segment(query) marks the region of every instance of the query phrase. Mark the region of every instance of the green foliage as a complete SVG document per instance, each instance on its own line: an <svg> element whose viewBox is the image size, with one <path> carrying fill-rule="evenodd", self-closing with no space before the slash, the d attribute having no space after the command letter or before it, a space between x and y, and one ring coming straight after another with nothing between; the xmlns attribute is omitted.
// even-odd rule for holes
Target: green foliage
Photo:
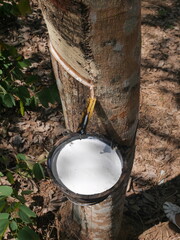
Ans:
<svg viewBox="0 0 180 240"><path fill-rule="evenodd" d="M21 113L23 113L22 109L25 104L26 106L26 101L31 98L30 94L30 90L29 86L25 83L27 77L26 76L23 71L24 68L30 66L30 62L26 60L20 55L19 55L14 47L11 47L1 42L0 45L0 99L0 105L4 107L11 108L17 105L17 102L20 102Z"/></svg>
<svg viewBox="0 0 180 240"><path fill-rule="evenodd" d="M14 180L13 176L11 172L7 172L6 176L8 181L9 181L10 184L14 184Z"/></svg>
<svg viewBox="0 0 180 240"><path fill-rule="evenodd" d="M5 167L1 169L4 171L0 173L0 177L5 177L9 181L9 185L0 186L0 239L2 239L5 234L19 240L21 239L38 240L41 238L37 235L32 228L33 224L35 224L36 215L30 208L26 206L26 202L25 195L31 194L33 191L29 190L22 191L19 186L18 190L14 178L15 173L22 177L31 178L33 175L35 179L38 180L45 178L45 175L42 167L40 163L36 163L29 165L26 163L31 160L25 155L23 154L16 154L16 167L12 170L8 169L9 165L4 163L0 157L0 163Z"/></svg>
<svg viewBox="0 0 180 240"><path fill-rule="evenodd" d="M33 224L35 224L36 214L26 205L26 195L31 194L32 190L27 190L23 191L19 186L15 177L15 175L28 180L33 178L37 181L46 178L42 167L40 163L35 163L24 154L17 154L15 160L13 167L11 166L11 162L6 156L0 156L0 166L1 168L0 177L6 178L9 183L8 185L0 186L0 240L6 235L8 239L25 240L39 240L39 236L33 231ZM53 104L56 102L60 102L57 88L55 84L49 87L44 88L40 87L36 83L40 81L39 76L27 73L27 69L31 67L32 61L24 58L18 52L14 46L10 46L0 41L0 112L7 108L13 108L18 110L23 117L26 107L34 107L40 104L44 107L48 107L49 103ZM31 12L29 0L0 0L0 25L5 26L9 23L15 22L18 16L24 16Z"/></svg>
<svg viewBox="0 0 180 240"><path fill-rule="evenodd" d="M9 218L9 214L7 213L0 213L0 238L3 236L8 227L9 223L9 219L7 218Z"/></svg>
<svg viewBox="0 0 180 240"><path fill-rule="evenodd" d="M1 197L5 197L12 196L10 195L14 192L13 191L12 187L8 186L0 186L0 195Z"/></svg>
<svg viewBox="0 0 180 240"><path fill-rule="evenodd" d="M17 4L17 7L19 12L21 16L25 16L26 14L30 14L31 12L31 8L29 2L29 0L19 0Z"/></svg>
<svg viewBox="0 0 180 240"><path fill-rule="evenodd" d="M26 223L30 223L32 222L31 218L35 218L36 216L36 214L25 205L21 205L19 208L19 216L22 220L22 221Z"/></svg>
<svg viewBox="0 0 180 240"><path fill-rule="evenodd" d="M25 16L27 14L31 13L31 8L29 2L29 0L0 0L0 15L3 20L12 19L13 19L18 16Z"/></svg>
<svg viewBox="0 0 180 240"><path fill-rule="evenodd" d="M40 239L38 235L31 229L29 227L25 226L25 227L21 229L18 233L18 240L26 240L24 239L29 240L38 240Z"/></svg>
<svg viewBox="0 0 180 240"><path fill-rule="evenodd" d="M44 179L45 177L45 175L42 167L40 163L35 163L33 167L33 171L34 177L38 180Z"/></svg>
<svg viewBox="0 0 180 240"><path fill-rule="evenodd" d="M16 155L16 159L19 161L26 161L27 158L25 154L20 154L22 153Z"/></svg>
<svg viewBox="0 0 180 240"><path fill-rule="evenodd" d="M56 85L52 85L52 86L43 89L37 93L37 96L41 104L46 108L48 107L49 103L55 104L53 103L58 102L60 102L59 97L58 89L57 89Z"/></svg>
<svg viewBox="0 0 180 240"><path fill-rule="evenodd" d="M9 225L9 226L11 230L11 231L15 231L18 230L18 226L16 222L17 221L12 220Z"/></svg>
<svg viewBox="0 0 180 240"><path fill-rule="evenodd" d="M19 111L23 117L25 111L25 107L31 106L37 106L39 102L44 107L48 107L50 103L54 104L56 102L60 103L59 95L56 84L49 87L43 88L40 90L36 90L36 86L34 83L38 82L39 78L37 75L24 74L24 69L30 67L31 63L29 60L25 59L20 55L17 52L16 48L12 47L0 42L0 106L6 108L19 107Z"/></svg>
<svg viewBox="0 0 180 240"><path fill-rule="evenodd" d="M18 54L17 49L2 42L0 42L0 108L12 108L14 107L19 108L19 111L22 116L24 115L26 107L36 107L40 103L44 107L48 107L50 103L60 102L59 96L56 85L40 89L37 89L36 83L39 81L39 77L37 75L27 74L25 70L31 66L31 61L27 59L24 59L22 55ZM16 18L19 16L24 16L29 13L31 13L31 9L30 7L29 0L0 0L0 25L4 26L8 22L7 18Z"/></svg>

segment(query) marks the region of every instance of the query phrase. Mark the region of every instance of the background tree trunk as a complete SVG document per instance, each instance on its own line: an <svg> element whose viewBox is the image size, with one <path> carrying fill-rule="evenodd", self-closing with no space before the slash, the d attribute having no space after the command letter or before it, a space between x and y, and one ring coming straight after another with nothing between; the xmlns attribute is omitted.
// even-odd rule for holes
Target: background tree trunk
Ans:
<svg viewBox="0 0 180 240"><path fill-rule="evenodd" d="M135 137L137 128L139 104L140 56L140 0L70 0L41 0L40 2L42 11L47 25L51 43L55 50L68 65L82 77L94 83L97 102L94 115L88 127L88 131L102 134L118 143L124 158L124 165L121 188L102 202L92 206L73 206L73 213L74 217L81 225L81 238L90 239L120 239L118 236L122 217L124 198L127 184L133 163L135 144ZM61 98L67 130L76 131L80 120L82 111L85 105L85 101L89 95L89 89L70 76L56 60L52 55L53 67Z"/></svg>

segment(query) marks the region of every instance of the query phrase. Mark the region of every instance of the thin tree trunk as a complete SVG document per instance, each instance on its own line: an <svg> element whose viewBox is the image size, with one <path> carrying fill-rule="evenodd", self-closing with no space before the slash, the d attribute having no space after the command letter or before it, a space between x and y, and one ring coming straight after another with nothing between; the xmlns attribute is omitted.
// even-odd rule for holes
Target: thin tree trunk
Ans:
<svg viewBox="0 0 180 240"><path fill-rule="evenodd" d="M133 163L135 144L135 137L137 128L139 104L140 56L140 0L70 0L40 0L41 7L48 29L50 40L54 49L64 62L81 77L94 84L97 101L94 115L88 127L88 131L103 134L107 136L118 143L124 158L124 165L121 188L102 202L93 206L74 206L73 214L75 219L81 224L81 239L119 239L118 235L122 218L123 207L126 188ZM67 72L52 55L53 67L61 98L67 130L76 131L81 117L81 113L85 105L85 101L89 95L89 88L84 86L71 76Z"/></svg>

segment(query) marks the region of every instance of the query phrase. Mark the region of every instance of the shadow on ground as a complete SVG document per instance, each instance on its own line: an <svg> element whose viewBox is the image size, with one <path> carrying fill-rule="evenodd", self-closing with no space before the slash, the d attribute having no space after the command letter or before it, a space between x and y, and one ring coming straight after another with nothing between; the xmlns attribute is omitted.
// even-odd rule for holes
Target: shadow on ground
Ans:
<svg viewBox="0 0 180 240"><path fill-rule="evenodd" d="M151 228L161 222L168 221L162 209L162 206L165 201L169 201L174 203L180 206L180 175L169 181L160 185L153 186L151 182L141 179L141 184L143 184L151 186L148 190L144 191L140 191L135 193L131 195L126 198L125 208L122 226L122 232L121 239L126 240L138 240L138 236L148 229ZM179 230L172 226L175 232Z"/></svg>
<svg viewBox="0 0 180 240"><path fill-rule="evenodd" d="M161 28L165 29L174 27L178 22L179 15L180 3L178 0L174 0L170 7L166 3L166 1L160 1L160 3L159 3L156 1L150 1L150 8L153 9L153 8L156 9L157 13L157 15L153 15L149 14L144 18L143 17L142 24L143 24L156 27L158 26Z"/></svg>

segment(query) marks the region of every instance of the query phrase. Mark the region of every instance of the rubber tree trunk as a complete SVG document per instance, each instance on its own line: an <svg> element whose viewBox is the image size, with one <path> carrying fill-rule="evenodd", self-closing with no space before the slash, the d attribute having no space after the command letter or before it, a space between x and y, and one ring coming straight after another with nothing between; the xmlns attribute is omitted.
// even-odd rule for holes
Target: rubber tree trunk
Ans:
<svg viewBox="0 0 180 240"><path fill-rule="evenodd" d="M119 233L126 188L133 163L135 144L135 138L138 122L140 74L140 0L54 0L41 0L40 2L42 11L47 25L50 41L54 49L68 66L77 74L93 83L95 87L95 94L97 101L94 116L89 124L88 131L103 134L110 138L118 143L124 158L124 166L121 187L101 203L90 206L73 206L73 217L81 224L81 239L114 239L119 239ZM85 101L89 95L89 88L84 86L75 79L61 66L56 59L52 56L52 63L62 103L66 126L70 131L76 131L80 120Z"/></svg>

